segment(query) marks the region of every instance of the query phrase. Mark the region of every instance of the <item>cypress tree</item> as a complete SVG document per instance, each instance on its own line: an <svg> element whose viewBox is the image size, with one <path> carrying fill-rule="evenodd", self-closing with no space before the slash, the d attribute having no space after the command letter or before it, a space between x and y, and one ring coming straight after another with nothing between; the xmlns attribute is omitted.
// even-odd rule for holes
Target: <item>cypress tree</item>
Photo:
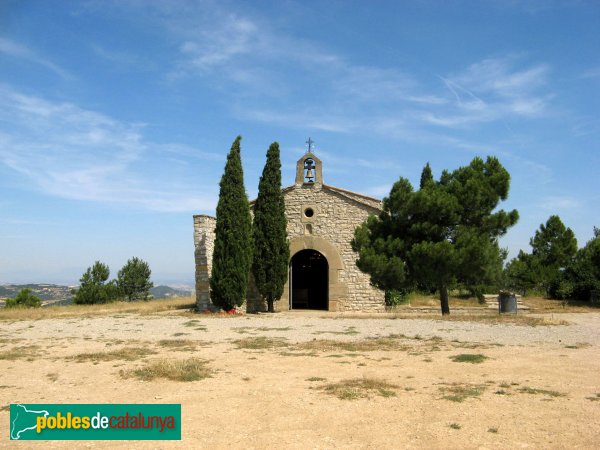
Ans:
<svg viewBox="0 0 600 450"><path fill-rule="evenodd" d="M266 156L267 160L259 183L258 196L254 206L253 237L254 246L252 270L258 291L267 303L269 313L273 311L273 303L281 297L287 277L289 257L289 248L287 240L284 196L281 189L281 169L279 144L275 142L269 146Z"/></svg>
<svg viewBox="0 0 600 450"><path fill-rule="evenodd" d="M214 305L229 310L242 305L246 298L248 280L252 259L252 248L251 235L252 229L249 204L243 181L243 171L241 162L240 147L241 136L238 136L231 147L220 183L219 199L216 211L216 225L211 277L210 281L211 299Z"/></svg>
<svg viewBox="0 0 600 450"><path fill-rule="evenodd" d="M429 162L428 161L426 165L423 169L421 174L420 183L420 189L422 189L428 185L433 184L434 180L431 168L429 164Z"/></svg>

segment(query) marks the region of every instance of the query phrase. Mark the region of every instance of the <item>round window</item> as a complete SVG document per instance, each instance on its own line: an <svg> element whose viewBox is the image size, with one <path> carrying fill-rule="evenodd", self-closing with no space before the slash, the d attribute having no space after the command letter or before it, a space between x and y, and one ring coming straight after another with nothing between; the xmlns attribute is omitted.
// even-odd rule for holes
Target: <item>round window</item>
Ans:
<svg viewBox="0 0 600 450"><path fill-rule="evenodd" d="M314 216L314 210L311 208L306 208L304 212L304 215L309 218Z"/></svg>

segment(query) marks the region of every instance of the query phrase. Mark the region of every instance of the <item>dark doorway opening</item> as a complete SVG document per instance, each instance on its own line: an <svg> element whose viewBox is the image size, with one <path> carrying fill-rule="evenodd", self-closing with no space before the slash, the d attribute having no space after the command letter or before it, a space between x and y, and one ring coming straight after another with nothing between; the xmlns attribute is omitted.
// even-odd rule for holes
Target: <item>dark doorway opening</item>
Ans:
<svg viewBox="0 0 600 450"><path fill-rule="evenodd" d="M328 262L324 255L315 250L302 250L294 255L291 262L291 278L290 282L291 290L291 298L290 305L291 309L305 309L328 310Z"/></svg>

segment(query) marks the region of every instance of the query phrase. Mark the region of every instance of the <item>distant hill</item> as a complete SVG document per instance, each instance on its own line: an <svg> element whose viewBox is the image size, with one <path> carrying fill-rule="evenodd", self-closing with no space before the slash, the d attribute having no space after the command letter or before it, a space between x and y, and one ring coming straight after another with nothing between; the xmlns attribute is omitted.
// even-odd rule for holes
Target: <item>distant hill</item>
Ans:
<svg viewBox="0 0 600 450"><path fill-rule="evenodd" d="M45 301L64 301L72 298L72 292L71 294L72 287L50 284L28 284L16 285L11 284L9 285L0 285L0 299L13 298L17 295L20 290L26 288L30 289L34 295Z"/></svg>
<svg viewBox="0 0 600 450"><path fill-rule="evenodd" d="M4 303L2 300L9 298L15 298L20 290L26 288L30 289L34 295L38 296L43 301L45 305L54 304L67 304L71 302L73 296L72 291L75 287L50 284L10 284L8 285L0 285L0 304ZM174 288L165 285L162 285L151 288L150 292L155 299L182 297L187 297L192 295L192 291L188 289Z"/></svg>
<svg viewBox="0 0 600 450"><path fill-rule="evenodd" d="M178 289L174 288L164 285L159 285L161 286L156 286L151 289L150 292L155 299L167 298L178 297L187 297L192 295L192 290Z"/></svg>

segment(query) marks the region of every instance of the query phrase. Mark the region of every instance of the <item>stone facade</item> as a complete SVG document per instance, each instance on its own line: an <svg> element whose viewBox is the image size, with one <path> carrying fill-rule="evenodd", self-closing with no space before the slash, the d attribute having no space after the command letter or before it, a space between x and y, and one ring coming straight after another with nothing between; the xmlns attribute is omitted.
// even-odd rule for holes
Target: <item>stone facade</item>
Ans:
<svg viewBox="0 0 600 450"><path fill-rule="evenodd" d="M290 288L300 269L292 270L295 256L304 250L310 250L326 263L322 279L326 281L326 302L319 308L331 311L384 311L384 292L370 285L369 276L361 272L356 266L357 254L350 248L355 228L363 223L370 214L379 214L382 205L380 200L324 184L322 174L322 162L312 153L306 153L297 163L295 184L283 190L286 208L287 230L290 247L290 274L281 299L274 304L276 311L296 309L295 305L299 305L299 291ZM214 236L215 219L208 216L194 216L194 235L196 263L196 293L198 309L203 310L210 307L208 279L210 273ZM246 307L248 312L263 311L265 306L251 282Z"/></svg>
<svg viewBox="0 0 600 450"><path fill-rule="evenodd" d="M210 292L209 279L212 267L212 259L214 247L216 219L213 217L205 215L193 215L194 223L195 264L195 276L196 298L197 309L201 311L209 309L213 305L210 301Z"/></svg>

